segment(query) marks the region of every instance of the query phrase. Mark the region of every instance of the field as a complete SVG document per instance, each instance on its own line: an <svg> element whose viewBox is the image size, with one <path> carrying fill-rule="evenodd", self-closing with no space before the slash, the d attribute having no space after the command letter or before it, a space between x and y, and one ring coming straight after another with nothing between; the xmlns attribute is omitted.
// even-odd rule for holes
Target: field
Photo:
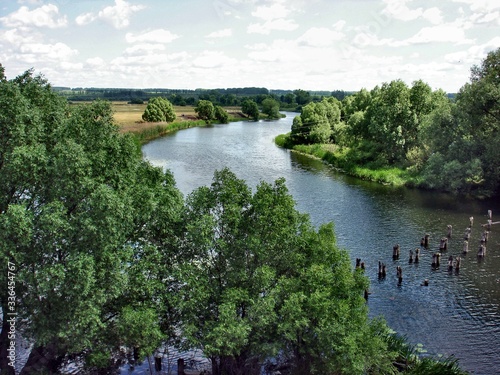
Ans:
<svg viewBox="0 0 500 375"><path fill-rule="evenodd" d="M160 125L167 125L160 123L150 123L142 121L142 115L146 107L146 104L129 104L126 102L112 102L114 112L114 118L116 122L120 127L120 131L125 133L126 132L139 133L156 128ZM176 122L197 121L198 119L193 106L176 106L174 107L177 117ZM226 111L228 111L230 118L242 118L240 107L225 107Z"/></svg>

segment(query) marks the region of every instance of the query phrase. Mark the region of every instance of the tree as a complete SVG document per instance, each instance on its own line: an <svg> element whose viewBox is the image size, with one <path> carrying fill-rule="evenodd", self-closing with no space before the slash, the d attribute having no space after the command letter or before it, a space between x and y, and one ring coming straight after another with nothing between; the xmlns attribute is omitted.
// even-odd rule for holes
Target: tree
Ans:
<svg viewBox="0 0 500 375"><path fill-rule="evenodd" d="M165 98L161 97L154 97L149 100L144 113L143 112L142 118L144 121L153 122L173 122L176 118L176 114L173 106L170 101Z"/></svg>
<svg viewBox="0 0 500 375"><path fill-rule="evenodd" d="M373 101L367 113L369 121L369 132L371 136L370 140L380 145L379 152L385 156L388 164L392 164L405 161L406 153L412 145L411 140L415 133L416 124L411 109L410 92L406 84L400 80L396 80L389 83L384 83L374 96L372 95Z"/></svg>
<svg viewBox="0 0 500 375"><path fill-rule="evenodd" d="M242 103L242 110L243 114L244 114L256 121L259 119L259 115L260 115L258 107L256 102L250 99L245 99Z"/></svg>
<svg viewBox="0 0 500 375"><path fill-rule="evenodd" d="M131 136L121 135L114 123L110 104L102 101L71 107L53 91L45 79L29 71L13 80L0 83L1 133L0 174L0 257L3 263L11 262L16 268L16 310L23 335L35 344L22 373L42 371L56 373L65 359L79 357L90 366L105 367L111 364L121 345L143 345L145 339L131 325L138 320L158 323L161 309L151 291L158 280L142 277L130 278L131 272L146 262L146 251L167 252L170 248L158 242L158 234L167 243L176 243L172 234L178 210L182 205L182 199L170 175L142 160L140 152ZM4 314L8 311L8 298L3 287L0 291L0 300ZM0 272L0 281L6 284L7 272ZM8 322L4 319L2 332L8 332ZM36 362L39 357L45 357L46 362ZM167 272L161 269L162 281ZM153 311L158 319L150 318ZM131 309L137 312L132 317Z"/></svg>
<svg viewBox="0 0 500 375"><path fill-rule="evenodd" d="M270 119L275 119L280 118L279 108L280 108L279 102L271 98L267 98L263 100L262 105L262 113L266 114Z"/></svg>
<svg viewBox="0 0 500 375"><path fill-rule="evenodd" d="M229 116L226 110L220 106L215 106L214 110L215 114L214 115L216 120L220 123L224 124L228 123L229 119Z"/></svg>
<svg viewBox="0 0 500 375"><path fill-rule="evenodd" d="M214 106L212 102L208 100L199 100L196 107L195 106L195 111L198 115L199 118L203 120L207 123L210 123L215 117L215 110Z"/></svg>
<svg viewBox="0 0 500 375"><path fill-rule="evenodd" d="M179 301L182 317L182 331L192 346L200 348L212 360L212 374L261 374L261 361L279 354L294 368L294 373L331 373L335 372L362 373L373 367L388 365L390 356L383 351L386 347L377 330L378 324L369 323L363 294L368 282L362 273L351 270L348 253L337 248L332 225L326 225L316 232L306 215L297 212L294 201L288 193L283 179L278 180L272 185L264 182L258 185L254 195L245 183L225 168L215 173L212 185L195 190L187 199L184 216L186 225L182 253L191 260L179 268Z"/></svg>
<svg viewBox="0 0 500 375"><path fill-rule="evenodd" d="M293 93L295 96L295 100L299 106L302 106L307 104L311 102L312 100L310 93L304 90L300 89L297 89L293 91Z"/></svg>

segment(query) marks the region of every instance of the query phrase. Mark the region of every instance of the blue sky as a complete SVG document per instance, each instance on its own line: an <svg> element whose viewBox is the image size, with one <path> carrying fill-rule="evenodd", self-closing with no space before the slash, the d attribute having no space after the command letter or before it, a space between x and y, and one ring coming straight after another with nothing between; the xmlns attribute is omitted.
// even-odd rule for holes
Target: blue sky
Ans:
<svg viewBox="0 0 500 375"><path fill-rule="evenodd" d="M170 0L3 0L0 5L0 62L5 67L7 77L12 78L30 68L42 73L54 86L147 88L152 87L187 89L255 86L274 89L337 90L354 91L375 86L396 79L402 79L410 85L414 80L422 79L435 89L455 92L468 81L471 66L480 63L487 53L500 47L500 1L495 0L306 0Z"/></svg>

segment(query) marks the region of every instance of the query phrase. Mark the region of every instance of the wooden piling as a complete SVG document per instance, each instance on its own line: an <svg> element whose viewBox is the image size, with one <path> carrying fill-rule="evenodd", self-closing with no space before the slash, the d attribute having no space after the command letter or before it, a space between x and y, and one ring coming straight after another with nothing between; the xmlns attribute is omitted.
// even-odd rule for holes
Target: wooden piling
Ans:
<svg viewBox="0 0 500 375"><path fill-rule="evenodd" d="M430 234L425 234L424 239L424 247L427 247L425 248L429 247L429 244Z"/></svg>
<svg viewBox="0 0 500 375"><path fill-rule="evenodd" d="M450 238L452 237L452 225L447 225L447 237Z"/></svg>
<svg viewBox="0 0 500 375"><path fill-rule="evenodd" d="M414 262L417 263L419 263L420 250L418 247L415 251L415 258Z"/></svg>
<svg viewBox="0 0 500 375"><path fill-rule="evenodd" d="M409 255L409 262L411 265L414 261L414 255L413 250L410 250Z"/></svg>
<svg viewBox="0 0 500 375"><path fill-rule="evenodd" d="M444 237L442 239L441 237L439 249L441 251L446 251L447 249L448 242L448 238Z"/></svg>
<svg viewBox="0 0 500 375"><path fill-rule="evenodd" d="M185 375L184 369L185 367L184 359L180 358L177 361L177 374L180 375Z"/></svg>
<svg viewBox="0 0 500 375"><path fill-rule="evenodd" d="M466 254L468 253L468 241L466 240L464 240L463 247L463 253Z"/></svg>
<svg viewBox="0 0 500 375"><path fill-rule="evenodd" d="M401 245L397 244L393 246L393 260L398 260L400 255L400 246Z"/></svg>

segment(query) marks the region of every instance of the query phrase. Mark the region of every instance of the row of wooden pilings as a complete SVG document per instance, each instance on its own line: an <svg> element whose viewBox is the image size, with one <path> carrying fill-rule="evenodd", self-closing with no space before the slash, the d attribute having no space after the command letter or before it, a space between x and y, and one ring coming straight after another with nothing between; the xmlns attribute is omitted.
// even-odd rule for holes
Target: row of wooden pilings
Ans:
<svg viewBox="0 0 500 375"><path fill-rule="evenodd" d="M483 258L486 254L486 245L488 241L492 225L500 224L500 221L496 222L492 222L492 210L487 210L487 223L480 226L484 229L481 235L480 242L477 254L478 258ZM447 232L446 236L440 239L439 247L439 251L432 255L432 261L431 265L434 270L440 267L442 253L448 250L448 245L449 241L452 237L453 229L452 225L447 225ZM421 249L428 249L430 245L430 234L426 234L421 238L420 247L409 251L409 263L420 263L420 253ZM463 237L464 241L463 243L462 254L467 254L469 251L469 243L471 236L474 219L471 215L469 219L469 225L466 229ZM450 255L447 263L448 271L452 272L454 269L457 274L461 268L461 255L454 257ZM378 265L378 275L379 279L385 278L387 274L387 265L379 260ZM401 248L399 244L394 244L392 255L393 260L400 260ZM403 280L403 272L401 266L396 266L396 273L398 281L398 285L401 285ZM356 269L365 269L365 265L358 257L356 260ZM429 286L429 280L425 279L421 285L424 286ZM365 298L367 298L369 293L365 290Z"/></svg>

